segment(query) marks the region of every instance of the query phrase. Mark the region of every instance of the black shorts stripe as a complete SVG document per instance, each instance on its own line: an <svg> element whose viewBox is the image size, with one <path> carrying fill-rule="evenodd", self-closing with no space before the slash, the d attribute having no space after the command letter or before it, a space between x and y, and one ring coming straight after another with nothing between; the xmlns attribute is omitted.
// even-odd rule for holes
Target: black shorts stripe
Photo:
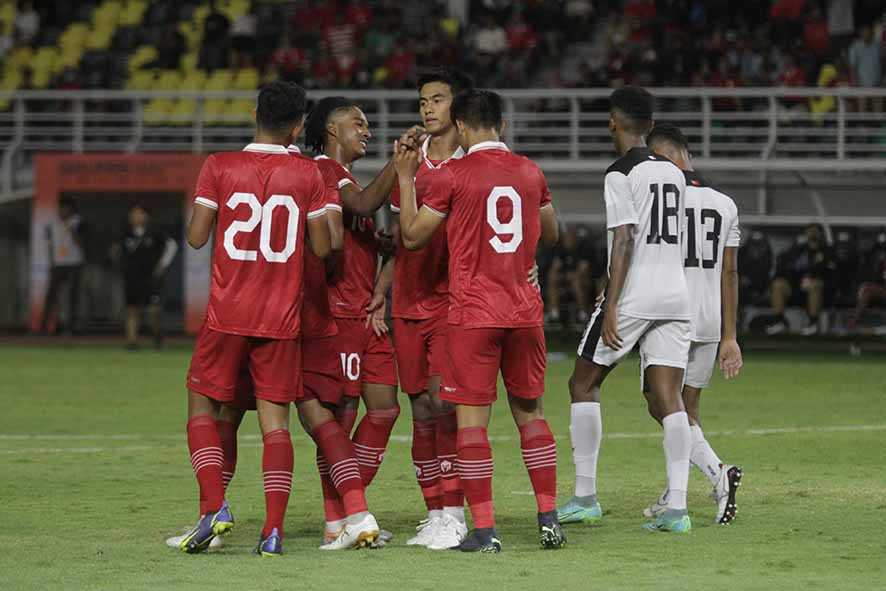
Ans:
<svg viewBox="0 0 886 591"><path fill-rule="evenodd" d="M579 356L593 363L594 354L601 335L604 315L604 311L601 305L593 314L587 326L578 352Z"/></svg>

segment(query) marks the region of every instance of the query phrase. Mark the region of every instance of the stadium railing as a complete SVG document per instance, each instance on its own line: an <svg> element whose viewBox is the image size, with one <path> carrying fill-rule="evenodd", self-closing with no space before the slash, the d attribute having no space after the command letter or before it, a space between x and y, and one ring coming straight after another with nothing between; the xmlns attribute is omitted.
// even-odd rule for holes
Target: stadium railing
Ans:
<svg viewBox="0 0 886 591"><path fill-rule="evenodd" d="M695 149L698 165L706 170L739 171L854 171L883 172L886 167L886 128L883 113L858 110L858 104L886 103L886 89L832 88L657 88L658 110L656 119L680 124ZM207 152L240 148L252 135L251 108L254 92L23 91L0 93L0 146L0 201L31 196L33 176L29 163L31 154L48 151L85 152L127 152L174 151ZM506 139L513 149L536 160L549 173L601 173L614 158L608 131L607 99L610 89L541 89L503 90L507 124ZM371 122L373 137L365 163L369 168L383 164L400 132L418 121L414 91L338 91L310 91L312 98L344 93L362 103Z"/></svg>

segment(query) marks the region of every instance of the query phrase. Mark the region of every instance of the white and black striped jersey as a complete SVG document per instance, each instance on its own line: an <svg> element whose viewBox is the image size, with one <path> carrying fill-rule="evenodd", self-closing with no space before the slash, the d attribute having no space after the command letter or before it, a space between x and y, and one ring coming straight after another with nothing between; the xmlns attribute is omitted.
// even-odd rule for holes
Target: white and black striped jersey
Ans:
<svg viewBox="0 0 886 591"><path fill-rule="evenodd" d="M693 315L693 342L718 342L721 337L721 275L725 247L739 247L740 235L737 207L732 199L712 186L696 172L689 171L685 173L686 185L684 204L686 219L686 235L684 241L684 267Z"/></svg>
<svg viewBox="0 0 886 591"><path fill-rule="evenodd" d="M683 269L682 235L685 224L683 204L685 181L683 172L669 160L655 154L644 146L632 149L608 168L605 176L604 193L608 234L608 253L611 266L613 230L619 226L632 225L634 233L634 249L618 308L620 314L643 319L691 320L688 292Z"/></svg>

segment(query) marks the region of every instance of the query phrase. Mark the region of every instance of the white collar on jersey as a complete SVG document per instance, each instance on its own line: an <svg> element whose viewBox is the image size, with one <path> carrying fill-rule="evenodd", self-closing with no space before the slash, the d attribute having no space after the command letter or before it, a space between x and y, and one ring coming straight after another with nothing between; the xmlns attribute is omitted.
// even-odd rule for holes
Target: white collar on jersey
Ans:
<svg viewBox="0 0 886 591"><path fill-rule="evenodd" d="M290 144L286 149L287 151L291 153L300 154L301 152L298 146L294 144Z"/></svg>
<svg viewBox="0 0 886 591"><path fill-rule="evenodd" d="M505 143L498 141L485 141L476 144L470 147L467 153L470 154L482 150L486 150L495 149L500 150L509 151L509 149Z"/></svg>
<svg viewBox="0 0 886 591"><path fill-rule="evenodd" d="M276 154L287 154L289 153L286 147L276 144L250 143L242 150L244 151Z"/></svg>
<svg viewBox="0 0 886 591"><path fill-rule="evenodd" d="M428 158L428 150L431 139L430 134L424 141L421 147L421 153L425 163L429 168L434 169L440 168L444 164L453 159L459 159L464 156L465 152L460 146L447 158L436 165Z"/></svg>

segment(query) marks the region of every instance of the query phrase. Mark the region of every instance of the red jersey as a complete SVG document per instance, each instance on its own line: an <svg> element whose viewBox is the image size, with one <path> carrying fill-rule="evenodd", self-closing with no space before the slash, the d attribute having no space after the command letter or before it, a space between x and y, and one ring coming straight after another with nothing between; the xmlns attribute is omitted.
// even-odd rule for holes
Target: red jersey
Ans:
<svg viewBox="0 0 886 591"><path fill-rule="evenodd" d="M374 288L378 259L378 250L376 242L373 219L345 212L343 217L344 233L343 253L338 260L332 277L328 280L330 309L334 318L366 318L366 307L371 299ZM337 191L348 184L360 185L346 168L335 160L321 155L315 159L328 189Z"/></svg>
<svg viewBox="0 0 886 591"><path fill-rule="evenodd" d="M392 317L408 319L428 319L446 311L449 303L448 269L448 252L445 226L438 229L425 247L417 251L410 251L402 248L398 249L395 261L392 303ZM430 183L427 177L451 160L461 158L464 154L460 147L448 160L436 161L427 158L428 139L422 147L423 162L416 174L416 204L419 209L422 205L424 194ZM391 198L391 209L395 214L400 212L400 199L399 184L395 183Z"/></svg>
<svg viewBox="0 0 886 591"><path fill-rule="evenodd" d="M324 261L307 249L305 253L304 282L304 298L301 315L302 331L302 339L309 339L325 337L334 335L338 332L336 324L330 312L328 290L326 276L326 269ZM325 190L325 211L334 210L341 211L341 206L338 190ZM301 155L299 148L294 145L290 145L287 150L294 155Z"/></svg>
<svg viewBox="0 0 886 591"><path fill-rule="evenodd" d="M300 334L300 315L302 307L306 219L325 215L325 185L315 163L305 157L291 157L284 146L252 143L241 152L223 152L209 156L202 167L195 192L197 204L217 210L210 293L206 325L216 331L247 336L281 339L297 338Z"/></svg>
<svg viewBox="0 0 886 591"><path fill-rule="evenodd" d="M424 195L424 207L438 215L446 217L449 257L450 323L466 327L507 328L543 326L543 305L539 290L527 281L528 272L534 263L541 229L540 209L551 205L550 193L541 169L527 158L511 153L502 142L482 142L473 146L462 159L453 161L428 176L428 186L420 189Z"/></svg>

